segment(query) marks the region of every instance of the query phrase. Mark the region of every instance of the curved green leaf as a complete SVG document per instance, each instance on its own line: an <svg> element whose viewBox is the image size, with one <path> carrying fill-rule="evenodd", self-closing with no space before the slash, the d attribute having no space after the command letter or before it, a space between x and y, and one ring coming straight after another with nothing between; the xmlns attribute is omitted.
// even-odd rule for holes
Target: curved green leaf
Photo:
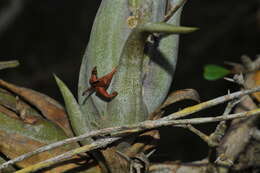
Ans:
<svg viewBox="0 0 260 173"><path fill-rule="evenodd" d="M118 95L110 102L108 103L106 119L105 123L107 127L112 126L119 125L130 124L142 121L146 119L148 114L142 98L142 64L144 53L144 48L145 40L148 35L149 34L141 32L136 28L131 34L128 39L123 50L118 69L117 73L115 74L114 81L112 84L113 90L117 91Z"/></svg>
<svg viewBox="0 0 260 173"><path fill-rule="evenodd" d="M93 128L91 125L91 120L88 118L91 116L88 116L84 115L80 109L80 107L73 95L65 84L55 75L54 74L55 79L64 99L66 107L67 112L73 129L76 135L80 135L86 133L86 132L90 132ZM89 143L93 140L89 139L85 139L87 140L85 141ZM96 117L92 115L90 115L93 117Z"/></svg>
<svg viewBox="0 0 260 173"><path fill-rule="evenodd" d="M55 79L64 99L64 100L69 117L73 130L74 131L76 135L80 135L90 131L97 128L95 126L100 118L98 112L92 107L92 103L88 102L91 100L85 100L89 103L85 104L91 109L84 110L84 114L83 112L73 95L66 85L55 75L54 74ZM92 154L98 161L102 168L103 162L101 161L100 156L97 152L92 152ZM91 168L85 172L98 172L101 170L97 167L93 167L95 168ZM91 143L93 140L90 138L88 138L83 141L80 142L85 145Z"/></svg>
<svg viewBox="0 0 260 173"><path fill-rule="evenodd" d="M220 79L229 74L230 74L230 70L227 69L221 66L210 64L204 66L204 71L203 75L206 80L215 80Z"/></svg>
<svg viewBox="0 0 260 173"><path fill-rule="evenodd" d="M105 116L105 123L108 123L104 126L110 126L119 125L130 124L142 121L147 119L147 112L145 104L143 103L142 92L142 70L144 54L144 48L147 38L151 32L155 32L171 34L192 32L196 28L184 27L180 27L168 24L162 23L146 23L135 28L130 35L126 43L121 56L117 73L116 72L114 81L112 85L114 90L120 94L116 97L109 103L107 108L108 112Z"/></svg>

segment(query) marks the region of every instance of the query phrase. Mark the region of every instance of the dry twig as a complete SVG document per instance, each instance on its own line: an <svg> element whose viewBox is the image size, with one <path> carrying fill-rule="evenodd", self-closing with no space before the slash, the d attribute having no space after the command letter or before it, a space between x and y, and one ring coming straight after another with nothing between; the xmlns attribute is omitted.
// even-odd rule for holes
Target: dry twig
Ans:
<svg viewBox="0 0 260 173"><path fill-rule="evenodd" d="M239 91L237 92L213 99L196 105L185 108L182 110L172 114L162 119L167 120L169 120L181 118L191 114L207 108L218 105L219 104L223 103L227 101L229 101L233 99L238 98L242 96L247 95L251 93L257 92L260 88L260 87L257 87L252 89Z"/></svg>
<svg viewBox="0 0 260 173"><path fill-rule="evenodd" d="M21 170L15 172L18 173L27 173L36 171L53 165L57 163L65 160L73 156L84 152L91 151L96 149L105 147L110 144L119 139L119 137L111 137L113 138L100 139L88 145L83 146L72 150L57 156L39 163L27 167Z"/></svg>

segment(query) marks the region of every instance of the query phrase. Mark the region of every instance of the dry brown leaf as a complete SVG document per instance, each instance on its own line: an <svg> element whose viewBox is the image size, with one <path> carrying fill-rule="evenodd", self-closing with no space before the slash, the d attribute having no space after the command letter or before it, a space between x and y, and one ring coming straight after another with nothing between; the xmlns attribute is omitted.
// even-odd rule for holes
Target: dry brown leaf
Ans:
<svg viewBox="0 0 260 173"><path fill-rule="evenodd" d="M130 157L134 157L137 154L143 152L149 151L157 147L158 143L160 139L160 137L159 130L153 130L144 133L137 137L135 143L130 147L129 147L125 153L126 155Z"/></svg>
<svg viewBox="0 0 260 173"><path fill-rule="evenodd" d="M164 111L163 111L165 107L169 106L170 105L179 101L186 100L193 100L199 102L200 102L200 100L199 95L197 91L193 89L184 89L182 90L178 90L171 93L160 107L155 110L154 112L149 115L149 119L154 120L159 118L163 115Z"/></svg>
<svg viewBox="0 0 260 173"><path fill-rule="evenodd" d="M61 128L46 120L42 118L38 117L39 118L35 124L26 124L22 121L15 118L12 118L4 113L0 111L0 152L9 158L13 159L21 155L32 151L42 146L68 138L67 137L64 132ZM88 170L83 172L92 172L100 170L95 163L90 164L85 162L90 160L79 156L75 156L65 161L44 170L44 172L52 173L61 172L71 171L76 170L81 168ZM77 147L80 146L76 143L72 143L44 152L35 155L16 164L20 167L23 168L34 164L54 157Z"/></svg>
<svg viewBox="0 0 260 173"><path fill-rule="evenodd" d="M1 112L10 117L15 119L19 119L19 116L15 113L4 107L5 106L0 105L0 112Z"/></svg>
<svg viewBox="0 0 260 173"><path fill-rule="evenodd" d="M4 87L18 95L33 105L38 109L39 109L44 116L51 121L55 123L59 126L65 131L68 136L73 136L73 134L65 111L63 107L57 102L53 99L43 94L33 90L26 88L17 86L2 80L0 80L0 85Z"/></svg>
<svg viewBox="0 0 260 173"><path fill-rule="evenodd" d="M200 102L200 98L198 92L196 90L192 89L185 89L181 90L178 90L171 93L167 98L161 107L161 109L162 109L170 105L179 101L186 100L186 99L193 100L197 102Z"/></svg>
<svg viewBox="0 0 260 173"><path fill-rule="evenodd" d="M0 140L2 141L0 145L1 149L1 152L10 158L14 158L28 152L30 152L44 145L45 144L43 144L39 142L17 134L13 133L14 134L7 133L4 131L0 130ZM62 147L64 148L59 148L44 152L41 153L33 156L25 160L18 163L16 164L20 167L26 167L39 162L50 158L63 153L66 151L66 148ZM80 166L75 162L76 160L80 161L80 160L79 156L76 156L72 158L74 163L62 164L53 168L45 172L54 173L61 172L70 170Z"/></svg>

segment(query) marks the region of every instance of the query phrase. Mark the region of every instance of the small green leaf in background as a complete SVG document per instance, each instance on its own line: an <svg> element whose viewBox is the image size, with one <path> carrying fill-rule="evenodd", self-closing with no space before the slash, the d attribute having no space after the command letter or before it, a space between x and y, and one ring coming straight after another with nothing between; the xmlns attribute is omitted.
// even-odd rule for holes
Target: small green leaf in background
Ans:
<svg viewBox="0 0 260 173"><path fill-rule="evenodd" d="M220 79L229 74L230 74L230 70L227 69L221 66L216 65L212 64L207 64L209 65L205 65L204 68L204 73L203 75L206 80L215 80Z"/></svg>

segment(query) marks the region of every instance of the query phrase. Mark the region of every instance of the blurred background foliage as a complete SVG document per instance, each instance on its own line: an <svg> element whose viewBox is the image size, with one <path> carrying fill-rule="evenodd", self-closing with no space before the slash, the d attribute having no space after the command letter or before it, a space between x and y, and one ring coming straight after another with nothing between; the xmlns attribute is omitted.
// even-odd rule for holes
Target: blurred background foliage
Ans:
<svg viewBox="0 0 260 173"><path fill-rule="evenodd" d="M53 77L53 73L57 74L70 88L76 94L79 69L84 50L87 44L93 21L97 10L101 0L79 0L75 1L67 0L60 1L56 0L0 0L0 61L5 60L18 59L22 65L15 69L4 70L0 72L1 78L13 83L40 91L62 102L62 98L59 92ZM240 55L246 54L253 58L259 53L260 11L260 0L254 0L247 1L239 0L195 0L189 0L185 6L182 19L182 25L199 27L200 30L192 34L181 36L178 64L171 90L190 88L196 89L200 94L202 101L226 94L228 90L234 91L239 88L231 83L224 80L210 81L203 79L203 68L205 64L212 64L223 65L224 61L240 62ZM198 137L183 129L171 128L161 128L161 134L162 138L159 149L154 155L153 159L168 160L182 160L187 161L200 159L205 157L207 153L206 146ZM224 104L217 107L197 114L201 116L222 114ZM195 104L193 102L183 102L170 107L169 112L175 111L189 105ZM197 127L206 132L213 130L214 126L210 125L204 125Z"/></svg>

